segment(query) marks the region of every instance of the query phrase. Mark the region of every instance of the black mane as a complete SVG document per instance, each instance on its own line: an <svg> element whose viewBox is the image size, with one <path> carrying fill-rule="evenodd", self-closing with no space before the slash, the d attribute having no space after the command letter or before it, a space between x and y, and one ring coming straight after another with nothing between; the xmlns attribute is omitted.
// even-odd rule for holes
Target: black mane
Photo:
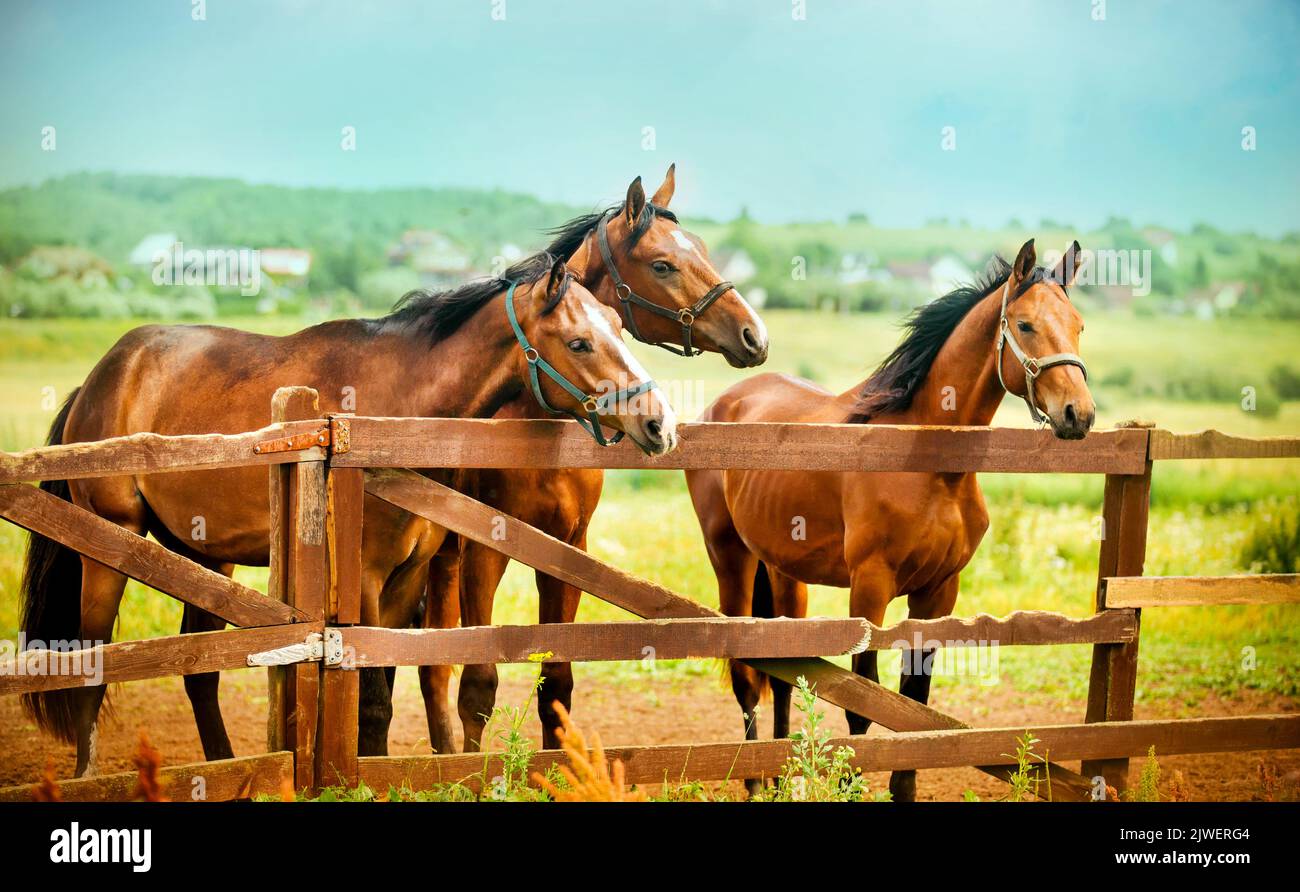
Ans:
<svg viewBox="0 0 1300 892"><path fill-rule="evenodd" d="M546 250L557 257L569 259L596 227L600 219L622 209L625 204L616 204L605 209L576 217L562 225L545 231L555 237ZM663 217L672 222L678 222L677 216L670 210L647 202L636 222L628 242L629 249L635 246L650 228L657 217Z"/></svg>
<svg viewBox="0 0 1300 892"><path fill-rule="evenodd" d="M424 333L435 343L451 335L489 301L509 287L512 282L523 284L535 283L548 275L556 259L547 252L539 252L509 268L503 276L480 279L455 289L438 292L415 290L404 295L381 322L413 326ZM547 302L541 312L543 316L553 310L567 291L571 278L566 272L564 281L554 297Z"/></svg>
<svg viewBox="0 0 1300 892"><path fill-rule="evenodd" d="M546 249L516 262L499 276L480 279L455 289L438 292L415 290L404 295L381 321L417 326L436 342L449 336L491 299L508 288L511 283L530 284L547 275L557 259L568 261L595 228L602 217L622 209L623 203L580 216L546 232L554 237ZM660 216L677 223L677 217L671 210L647 203L630 234L629 247L634 246ZM568 275L556 298L543 307L542 314L550 312L566 292L570 280Z"/></svg>
<svg viewBox="0 0 1300 892"><path fill-rule="evenodd" d="M916 392L924 381L939 351L960 322L975 305L1006 283L1011 273L1011 264L996 254L989 263L985 273L970 284L960 286L914 311L903 323L905 334L902 340L860 388L854 407L846 419L846 423L864 423L875 417L903 411L910 407ZM1050 271L1038 266L1019 286L1013 298L1021 295L1035 284L1052 279Z"/></svg>

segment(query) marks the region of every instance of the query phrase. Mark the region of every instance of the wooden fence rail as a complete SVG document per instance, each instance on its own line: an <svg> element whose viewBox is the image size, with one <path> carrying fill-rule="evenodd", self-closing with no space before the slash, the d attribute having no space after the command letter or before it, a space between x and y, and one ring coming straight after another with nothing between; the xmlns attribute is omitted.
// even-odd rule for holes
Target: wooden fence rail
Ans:
<svg viewBox="0 0 1300 892"><path fill-rule="evenodd" d="M0 695L73 688L93 684L108 684L175 675L184 675L248 667L250 657L259 653L302 645L315 633L318 639L325 626L319 623L295 623L283 625L215 631L105 644L73 651L29 650L0 663ZM293 662L310 659L302 656Z"/></svg>
<svg viewBox="0 0 1300 892"><path fill-rule="evenodd" d="M198 564L163 546L58 497L28 485L0 485L0 516L17 525L56 541L151 587L243 627L281 624L309 619L305 613L271 599L259 592Z"/></svg>
<svg viewBox="0 0 1300 892"><path fill-rule="evenodd" d="M201 801L217 802L266 796L279 798L294 782L294 760L291 752L275 752L231 759L162 767L159 771L162 793L171 802ZM138 795L139 774L132 771L57 782L61 801L72 802L128 801ZM0 788L0 802L31 802L33 789L30 784Z"/></svg>
<svg viewBox="0 0 1300 892"><path fill-rule="evenodd" d="M1300 715L1280 714L1259 716L948 730L842 737L829 740L831 746L853 748L852 766L865 772L966 767L975 764L1014 764L1017 741L1028 731L1039 740L1034 750L1060 762L1084 758L1144 756L1153 745L1161 756L1300 747ZM623 761L627 783L656 784L758 777L772 778L780 774L791 753L788 740L646 746L606 747L606 756ZM381 794L393 788L427 789L436 784L462 783L478 791L484 777L491 779L503 771L500 755L479 753L440 756L364 757L359 762L360 779ZM548 750L535 753L530 769L543 773L567 762L563 751Z"/></svg>
<svg viewBox="0 0 1300 892"><path fill-rule="evenodd" d="M679 446L671 453L656 457L645 456L629 442L602 449L572 422L553 420L500 420L352 417L349 450L332 457L334 467L383 468L499 467L510 468L766 469L833 471L900 471L1141 474L1147 459L1148 429L1122 429L1094 432L1081 441L1058 440L1048 431L1004 428L821 424L695 422L678 425Z"/></svg>
<svg viewBox="0 0 1300 892"><path fill-rule="evenodd" d="M1107 608L1137 608L1157 606L1187 606L1300 603L1300 574L1262 574L1212 577L1114 577L1105 579L1104 602Z"/></svg>
<svg viewBox="0 0 1300 892"><path fill-rule="evenodd" d="M0 484L53 480L67 480L121 475L203 470L324 460L328 456L324 446L288 451L258 453L253 450L257 444L279 438L318 434L327 423L323 418L270 425L255 431L232 434L166 435L139 433L100 441L40 447L18 453L0 453Z"/></svg>

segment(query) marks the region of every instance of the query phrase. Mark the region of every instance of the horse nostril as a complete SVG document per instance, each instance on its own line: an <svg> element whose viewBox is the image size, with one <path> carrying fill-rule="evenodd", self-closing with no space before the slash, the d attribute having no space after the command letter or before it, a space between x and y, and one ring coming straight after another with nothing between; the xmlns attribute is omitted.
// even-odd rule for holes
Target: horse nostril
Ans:
<svg viewBox="0 0 1300 892"><path fill-rule="evenodd" d="M650 419L645 422L644 429L649 439L656 443L662 442L662 425L660 421L656 419Z"/></svg>
<svg viewBox="0 0 1300 892"><path fill-rule="evenodd" d="M1077 416L1073 404L1067 404L1064 410L1065 419L1069 424L1073 426L1077 424Z"/></svg>
<svg viewBox="0 0 1300 892"><path fill-rule="evenodd" d="M741 338L744 345L751 353L756 353L760 351L761 347L756 336L751 328L747 327L742 330Z"/></svg>

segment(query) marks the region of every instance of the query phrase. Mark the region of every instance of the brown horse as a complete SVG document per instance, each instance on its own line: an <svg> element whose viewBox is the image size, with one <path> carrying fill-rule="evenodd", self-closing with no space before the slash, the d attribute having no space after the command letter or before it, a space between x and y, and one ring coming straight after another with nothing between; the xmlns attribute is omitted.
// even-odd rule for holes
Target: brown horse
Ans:
<svg viewBox="0 0 1300 892"><path fill-rule="evenodd" d="M759 366L766 358L768 347L765 326L741 296L714 270L702 241L679 228L676 216L667 209L676 187L674 165L648 203L638 177L631 183L623 205L576 219L560 228L548 251L567 259L571 271L602 303L619 310L627 329L639 339L689 356L702 351L720 353L735 367ZM601 495L604 474L598 469L486 470L468 472L461 480L462 489L504 513L519 518L572 545L585 549L588 525ZM440 556L431 578L442 587L430 593L426 625L444 627L456 623L455 585L459 576L461 622L466 626L491 625L494 595L509 561L504 555L477 542L462 541L458 574L452 557ZM495 665L465 665L459 689L458 707L466 751L479 750L485 719L494 708L497 680ZM545 663L538 703L545 747L558 747L556 701L570 707L573 681L570 663ZM420 667L432 745L441 753L436 741L447 740L451 722L447 704L448 667ZM573 622L579 605L580 591L541 572L536 574L540 622ZM501 408L497 418L543 418L535 402L521 397Z"/></svg>
<svg viewBox="0 0 1300 892"><path fill-rule="evenodd" d="M274 391L285 385L309 385L320 393L323 412L340 411L345 394L355 394L357 411L380 416L486 416L527 391L527 367L540 354L576 390L595 395L612 381L648 382L647 374L625 348L617 316L571 277L562 261L540 255L513 272L518 284L494 278L446 293L408 295L394 312L380 319L332 321L280 338L209 326L147 326L130 331L98 363L55 420L50 443L82 442L145 431L167 434L244 431L264 425ZM227 575L235 564L267 564L269 513L266 469L252 467L44 483L43 487L138 534L152 533L163 545ZM22 625L29 639L109 641L125 583L123 575L45 538L33 535L25 566ZM445 536L444 530L368 496L364 506L362 623L391 626L409 625L424 587L423 571ZM41 727L77 745L77 774L92 768L94 731L105 688L30 694L25 703ZM628 401L618 400L602 420L651 453L664 453L675 444L675 418L654 388ZM184 677L207 760L232 756L217 700L217 672ZM549 405L578 416L582 402L548 375L538 385ZM182 632L219 629L226 621L187 605ZM195 540L190 534L194 517L203 517L207 537ZM507 302L512 302L520 334L512 327ZM526 356L525 339L536 350Z"/></svg>
<svg viewBox="0 0 1300 892"><path fill-rule="evenodd" d="M957 597L959 577L988 527L988 514L975 474L728 471L687 471L688 486L718 581L721 610L731 616L805 616L808 583L850 588L850 615L881 624L890 600L906 595L911 618L935 618L951 614ZM988 425L1007 392L1025 398L1034 417L1046 416L1058 438L1081 438L1091 428L1095 413L1077 346L1083 323L1067 295L1080 255L1077 241L1051 274L1038 267L1031 239L1010 266L997 257L985 280L932 301L909 318L906 337L867 381L838 396L798 378L760 375L728 389L701 417L709 421ZM767 679L746 665L731 663L732 687L744 714L746 739L758 737L753 715ZM931 650L903 655L902 693L924 704L929 699ZM774 737L789 735L790 686L773 677ZM894 772L889 789L897 801L915 798L915 772ZM854 672L878 681L876 651L854 657ZM851 713L847 718L852 734L865 734L870 720Z"/></svg>

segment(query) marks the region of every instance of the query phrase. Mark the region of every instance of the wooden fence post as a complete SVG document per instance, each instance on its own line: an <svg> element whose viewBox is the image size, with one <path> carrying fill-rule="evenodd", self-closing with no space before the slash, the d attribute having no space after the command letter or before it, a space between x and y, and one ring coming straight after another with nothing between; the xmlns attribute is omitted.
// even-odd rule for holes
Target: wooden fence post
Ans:
<svg viewBox="0 0 1300 892"><path fill-rule="evenodd" d="M361 618L361 546L364 491L363 469L330 467L327 472L327 532L329 567L329 582L326 620L329 627L357 625ZM354 787L358 782L358 736L359 680L354 654L345 651L340 664L322 665L322 683L315 779L319 785L341 784ZM330 415L334 450L345 450L348 415Z"/></svg>
<svg viewBox="0 0 1300 892"><path fill-rule="evenodd" d="M328 552L325 534L327 505L325 461L311 461L273 466L270 471L270 558L269 593L308 614L314 620L324 620L328 579ZM312 789L315 785L315 749L320 681L320 663L310 662L268 670L268 748L272 751L287 749L294 753L294 781L296 790ZM272 421L287 421L320 417L318 393L309 387L278 388L272 402Z"/></svg>
<svg viewBox="0 0 1300 892"><path fill-rule="evenodd" d="M1097 612L1108 609L1105 600L1105 577L1140 576L1144 570L1151 481L1151 463L1148 459L1144 473L1135 475L1110 475L1106 477L1096 602ZM1141 610L1134 610L1135 634L1130 642L1094 644L1086 716L1086 722L1127 721L1133 718L1136 683ZM1127 786L1129 758L1082 761L1081 774L1090 779L1102 777L1107 785L1122 793Z"/></svg>

